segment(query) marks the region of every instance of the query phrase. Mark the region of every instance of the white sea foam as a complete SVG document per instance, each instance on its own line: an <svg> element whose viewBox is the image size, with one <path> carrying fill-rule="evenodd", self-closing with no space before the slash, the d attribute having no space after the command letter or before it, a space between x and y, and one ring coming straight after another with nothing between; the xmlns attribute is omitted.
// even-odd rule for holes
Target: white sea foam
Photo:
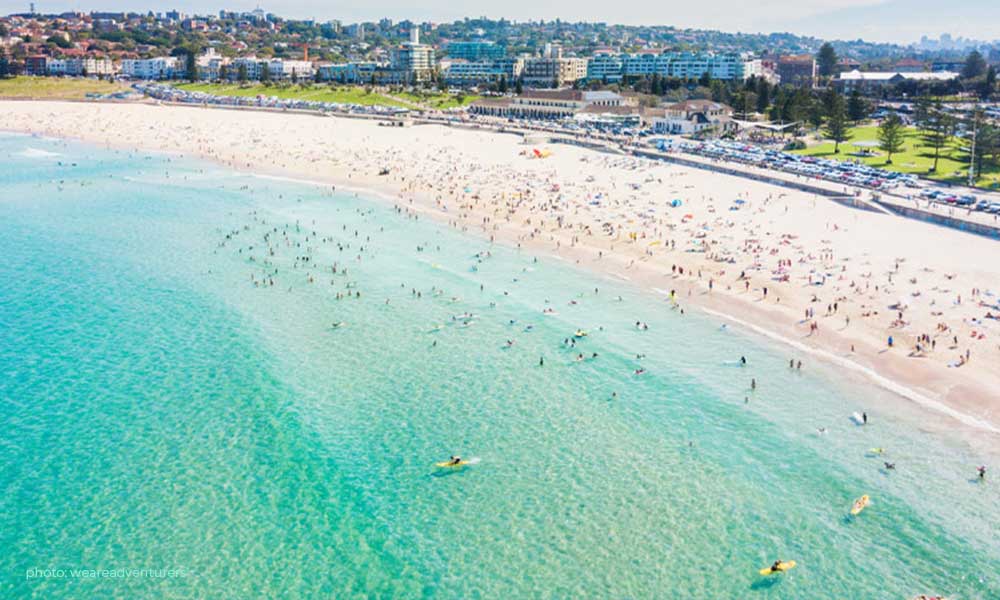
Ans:
<svg viewBox="0 0 1000 600"><path fill-rule="evenodd" d="M18 156L28 158L52 158L62 156L61 154L36 148L28 148L15 154Z"/></svg>
<svg viewBox="0 0 1000 600"><path fill-rule="evenodd" d="M862 374L881 387L925 407L949 416L968 426L993 433L1000 433L1000 430L989 423L970 415L956 410L938 401L879 374L870 368L833 353L818 349L786 337L765 328L757 326L727 314L702 307L704 312L713 316L729 320L756 333L788 345L806 353L812 354L832 363Z"/></svg>

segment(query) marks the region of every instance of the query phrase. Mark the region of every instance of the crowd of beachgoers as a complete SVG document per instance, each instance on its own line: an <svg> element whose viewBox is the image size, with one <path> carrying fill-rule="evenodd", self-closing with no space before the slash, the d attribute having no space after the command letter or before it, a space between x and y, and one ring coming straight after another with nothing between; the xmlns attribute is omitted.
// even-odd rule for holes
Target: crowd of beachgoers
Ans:
<svg viewBox="0 0 1000 600"><path fill-rule="evenodd" d="M9 103L0 114L0 129L83 139L94 143L203 157L243 171L315 180L342 189L366 190L406 209L492 241L559 258L664 295L671 291L682 308L698 306L725 314L844 364L901 384L895 389L919 401L931 400L972 429L993 437L1000 429L996 391L1000 386L1000 261L996 261L997 240L910 219L849 208L814 193L780 187L761 181L639 157L605 153L568 145L535 146L516 135L435 125L389 128L367 119L311 118L292 113L249 111L209 111L181 106L37 103Z"/></svg>

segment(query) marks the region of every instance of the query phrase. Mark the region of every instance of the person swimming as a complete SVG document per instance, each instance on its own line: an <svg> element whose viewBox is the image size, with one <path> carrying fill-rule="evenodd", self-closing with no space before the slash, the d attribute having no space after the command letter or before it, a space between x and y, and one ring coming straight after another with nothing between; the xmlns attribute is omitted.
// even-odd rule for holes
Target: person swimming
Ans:
<svg viewBox="0 0 1000 600"><path fill-rule="evenodd" d="M977 470L978 476L980 480L984 480L986 472L986 466L982 465L978 467L977 466Z"/></svg>
<svg viewBox="0 0 1000 600"><path fill-rule="evenodd" d="M884 465L887 470L895 470L895 463L885 462L884 461Z"/></svg>
<svg viewBox="0 0 1000 600"><path fill-rule="evenodd" d="M451 456L449 462L450 465L459 465L462 461L461 457L456 455L455 456Z"/></svg>
<svg viewBox="0 0 1000 600"><path fill-rule="evenodd" d="M745 356L741 356L740 361L741 365L745 366L747 363Z"/></svg>

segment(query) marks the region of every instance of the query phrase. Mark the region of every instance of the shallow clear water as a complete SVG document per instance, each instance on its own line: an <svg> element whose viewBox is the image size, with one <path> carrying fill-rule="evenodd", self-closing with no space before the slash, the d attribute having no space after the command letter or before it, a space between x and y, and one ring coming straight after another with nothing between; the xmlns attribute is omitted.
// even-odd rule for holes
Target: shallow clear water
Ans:
<svg viewBox="0 0 1000 600"><path fill-rule="evenodd" d="M788 370L789 350L691 311L681 316L660 295L597 277L400 215L388 205L309 186L236 174L213 165L20 136L0 136L0 498L0 594L4 597L285 597L904 598L920 593L946 593L958 598L1000 598L1000 506L997 483L972 479L978 458L962 442L920 430L928 415L808 360L802 373ZM184 569L182 577L82 577L72 569ZM777 558L798 560L798 568L779 577L761 578L756 571ZM456 453L481 461L461 471L440 471L432 465ZM868 493L874 504L857 518L846 516L854 498ZM884 447L898 470L886 473L871 448ZM847 419L856 409L872 417L863 429ZM562 343L579 328L590 332L571 349ZM275 270L275 286L252 284ZM475 312L471 326L452 316ZM600 355L578 363L575 354Z"/></svg>

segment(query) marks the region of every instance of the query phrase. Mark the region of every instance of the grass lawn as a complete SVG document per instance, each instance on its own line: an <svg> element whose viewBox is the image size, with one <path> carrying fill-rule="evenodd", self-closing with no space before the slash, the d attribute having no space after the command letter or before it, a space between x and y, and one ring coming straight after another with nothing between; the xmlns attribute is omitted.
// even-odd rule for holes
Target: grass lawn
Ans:
<svg viewBox="0 0 1000 600"><path fill-rule="evenodd" d="M402 92L394 95L405 100L440 110L467 106L480 98L476 95L467 95L457 96L445 93L434 92L425 94L421 94L410 92Z"/></svg>
<svg viewBox="0 0 1000 600"><path fill-rule="evenodd" d="M425 95L409 92L398 93L375 91L368 92L363 86L340 86L316 85L309 83L298 85L227 84L203 83L179 83L174 86L185 90L232 96L253 96L260 95L316 101L357 104L362 105L377 105L417 109L425 107L444 109L467 105L479 97L470 95L460 98L447 94L432 92Z"/></svg>
<svg viewBox="0 0 1000 600"><path fill-rule="evenodd" d="M316 85L309 83L298 85L278 85L248 84L178 83L175 87L186 90L203 92L217 95L240 96L254 96L261 95L303 100L364 105L377 105L415 109L419 107L403 95L389 95L374 91L370 92L359 86L340 86Z"/></svg>
<svg viewBox="0 0 1000 600"><path fill-rule="evenodd" d="M105 94L128 89L127 84L111 82L88 78L42 77L22 76L6 79L0 79L0 97L11 98L68 99L84 99L88 93Z"/></svg>
<svg viewBox="0 0 1000 600"><path fill-rule="evenodd" d="M886 154L875 147L875 156L852 156L852 152L860 149L851 145L856 141L877 141L877 126L864 126L852 128L852 138L848 141L840 144L840 154L834 154L834 143L825 141L794 152L798 154L841 160L859 160L868 165L906 173L913 173L933 179L955 183L966 183L968 174L968 163L964 160L965 154L960 150L967 142L956 138L942 149L936 173L929 173L934 161L934 150L924 144L921 134L914 128L905 129L904 151L893 155L891 165L886 164ZM985 173L979 174L977 185L981 187L989 187L1000 183L1000 170L986 166Z"/></svg>

